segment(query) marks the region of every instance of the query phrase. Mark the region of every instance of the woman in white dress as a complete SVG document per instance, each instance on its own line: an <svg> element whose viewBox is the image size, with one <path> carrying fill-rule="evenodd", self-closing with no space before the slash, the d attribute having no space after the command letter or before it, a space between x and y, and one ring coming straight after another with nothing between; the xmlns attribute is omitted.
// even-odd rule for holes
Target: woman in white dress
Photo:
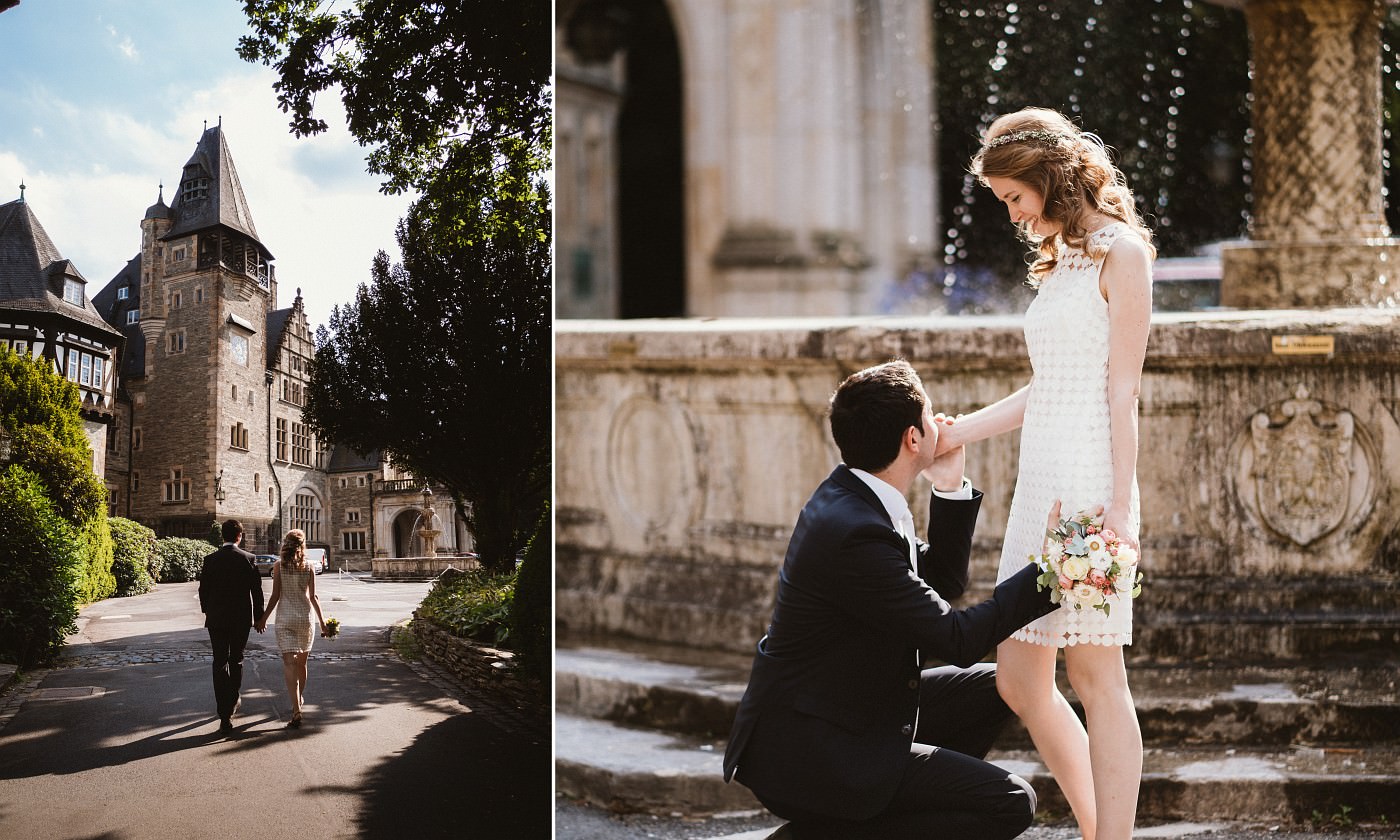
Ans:
<svg viewBox="0 0 1400 840"><path fill-rule="evenodd" d="M288 726L295 729L301 727L303 696L308 677L307 660L314 641L311 613L313 608L322 636L326 629L315 587L315 572L305 558L305 534L299 528L288 531L280 550L280 558L272 568L273 590L259 625L259 631L264 628L274 609L278 606L275 627L276 638L283 659L284 677L292 707L292 713Z"/></svg>
<svg viewBox="0 0 1400 840"><path fill-rule="evenodd" d="M1032 382L999 402L959 419L943 433L940 448L963 445L1021 427L1020 463L1001 561L999 580L1024 567L1028 556L1041 552L1046 511L1058 499L1065 515L1102 506L1104 524L1136 549L1140 524L1136 468L1138 448L1138 396L1151 312L1151 264L1156 253L1123 176L1112 163L1102 143L1053 110L1027 109L997 118L972 162L972 170L1008 209L1010 218L1037 255L1028 280L1038 293L1025 315L1025 332L1032 365ZM1001 696L1025 723L1044 762L1064 792L1086 840L1127 840L1131 837L1142 766L1141 736L1126 675L1122 646L1131 643L1131 599L1122 599L1107 615L1096 609L1075 610L1068 605L1032 623L999 646L997 682ZM1068 677L1085 710L1087 732L1055 684L1056 658L1063 647Z"/></svg>

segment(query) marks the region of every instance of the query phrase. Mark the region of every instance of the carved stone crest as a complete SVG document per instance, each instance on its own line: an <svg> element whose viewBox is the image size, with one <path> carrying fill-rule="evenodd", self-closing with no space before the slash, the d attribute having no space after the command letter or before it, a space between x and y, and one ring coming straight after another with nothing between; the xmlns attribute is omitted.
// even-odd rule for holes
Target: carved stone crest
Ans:
<svg viewBox="0 0 1400 840"><path fill-rule="evenodd" d="M1299 384L1294 399L1285 400L1273 410L1255 413L1250 425L1257 513L1268 527L1304 547L1341 526L1349 508L1355 423L1352 412L1327 406L1311 398L1306 387Z"/></svg>

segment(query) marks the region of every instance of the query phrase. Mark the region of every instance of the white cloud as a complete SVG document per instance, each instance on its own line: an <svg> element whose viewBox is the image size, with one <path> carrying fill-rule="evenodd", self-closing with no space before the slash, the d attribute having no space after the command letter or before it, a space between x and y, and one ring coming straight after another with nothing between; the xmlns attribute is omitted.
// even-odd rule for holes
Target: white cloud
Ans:
<svg viewBox="0 0 1400 840"><path fill-rule="evenodd" d="M288 306L300 286L312 324L324 323L333 305L351 301L357 284L368 281L370 261L379 249L398 257L393 231L412 197L380 195L377 178L364 173L363 152L348 135L338 97L323 97L321 115L331 127L325 135L294 139L270 89L276 75L270 69L247 67L203 89L174 91L164 100L177 104L149 121L143 113L111 108L82 108L46 90L34 93L44 97L49 131L78 143L78 148L33 150L28 159L14 153L0 153L0 185L0 202L16 195L21 176L32 187L27 199L61 252L74 261L96 290L107 283L139 249L139 223L147 206L155 202L157 182L164 181L166 202L173 198L181 169L199 140L204 124L221 120L259 236L276 258L281 307Z"/></svg>
<svg viewBox="0 0 1400 840"><path fill-rule="evenodd" d="M140 56L134 42L130 36L124 36L119 33L115 26L111 24L107 24L105 28L110 37L116 42L117 50L121 53L129 60L135 61L139 60Z"/></svg>

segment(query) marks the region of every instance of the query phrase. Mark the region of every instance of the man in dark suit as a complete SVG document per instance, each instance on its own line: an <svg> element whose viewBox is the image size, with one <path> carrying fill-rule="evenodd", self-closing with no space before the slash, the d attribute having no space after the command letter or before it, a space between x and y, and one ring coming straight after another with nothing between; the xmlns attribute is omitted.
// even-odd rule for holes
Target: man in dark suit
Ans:
<svg viewBox="0 0 1400 840"><path fill-rule="evenodd" d="M222 524L223 546L204 558L199 587L199 597L213 652L213 682L221 733L232 732L232 718L241 704L239 699L244 651L251 629L261 616L264 604L261 577L254 564L254 556L238 547L244 533L240 522L230 519Z"/></svg>
<svg viewBox="0 0 1400 840"><path fill-rule="evenodd" d="M981 495L965 480L962 448L935 457L940 419L932 416L921 380L909 364L899 360L852 374L834 393L830 406L831 431L844 461L813 493L797 521L780 574L776 604L766 636L759 643L748 686L739 708L723 764L726 781L737 776L774 813L791 821L772 837L819 838L967 838L974 840L1017 837L1031 824L1037 800L1025 780L981 760L1011 713L995 691L995 666L978 662L1014 631L1055 608L1047 592L1038 592L1033 564L1001 584L986 603L955 611L947 602L966 590L972 535ZM905 498L920 473L933 482L927 543L917 540ZM922 670L923 656L953 664Z"/></svg>

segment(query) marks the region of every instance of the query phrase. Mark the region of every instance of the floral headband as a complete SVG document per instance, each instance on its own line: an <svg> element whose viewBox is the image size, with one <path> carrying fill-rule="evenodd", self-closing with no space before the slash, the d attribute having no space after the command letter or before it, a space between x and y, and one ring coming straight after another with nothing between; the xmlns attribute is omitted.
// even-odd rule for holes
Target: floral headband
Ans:
<svg viewBox="0 0 1400 840"><path fill-rule="evenodd" d="M1000 135L984 143L984 149L989 150L1007 144L1032 140L1039 141L1054 145L1058 145L1071 139L1062 134L1047 130L1039 129L1015 131Z"/></svg>

